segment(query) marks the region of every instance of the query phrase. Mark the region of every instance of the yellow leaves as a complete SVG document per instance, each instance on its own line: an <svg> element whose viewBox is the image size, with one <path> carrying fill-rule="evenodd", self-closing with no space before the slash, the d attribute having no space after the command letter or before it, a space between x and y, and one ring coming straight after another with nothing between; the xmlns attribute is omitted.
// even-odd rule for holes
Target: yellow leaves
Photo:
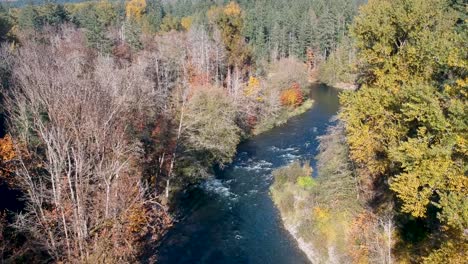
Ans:
<svg viewBox="0 0 468 264"><path fill-rule="evenodd" d="M455 140L456 140L456 144L455 147L458 152L462 153L467 156L468 156L468 144L467 139L459 135L456 135Z"/></svg>
<svg viewBox="0 0 468 264"><path fill-rule="evenodd" d="M126 7L126 15L127 19L133 19L137 21L140 21L145 11L146 7L146 1L144 0L131 0L127 2Z"/></svg>
<svg viewBox="0 0 468 264"><path fill-rule="evenodd" d="M189 16L187 17L183 17L180 22L181 25L184 30L187 31L190 29L193 23L193 17Z"/></svg>
<svg viewBox="0 0 468 264"><path fill-rule="evenodd" d="M255 100L260 103L264 101L264 98L262 94L261 80L259 78L252 76L251 76L248 81L247 85L244 89L244 96L253 98Z"/></svg>
<svg viewBox="0 0 468 264"><path fill-rule="evenodd" d="M424 217L426 213L427 206L430 202L429 198L431 197L433 192L430 188L425 188L419 189L422 183L417 175L413 174L405 173L399 176L391 185L391 189L397 192L397 197L404 201L402 208L403 212L411 213L415 217Z"/></svg>
<svg viewBox="0 0 468 264"><path fill-rule="evenodd" d="M403 212L411 213L415 217L426 217L427 206L431 203L431 199L436 192L455 191L461 191L466 188L468 184L466 179L461 171L453 161L450 156L439 153L436 156L430 154L434 152L441 152L443 150L435 149L429 149L424 143L424 141L419 144L415 140L411 140L400 147L401 154L397 155L393 154L394 160L402 163L402 167L406 172L396 176L389 186L403 202L402 207Z"/></svg>
<svg viewBox="0 0 468 264"><path fill-rule="evenodd" d="M251 76L249 79L248 83L248 87L251 87L253 89L258 89L260 86L260 80L258 78Z"/></svg>
<svg viewBox="0 0 468 264"><path fill-rule="evenodd" d="M452 49L447 58L447 64L452 67L454 67L467 68L468 66L467 61L460 56L460 52L461 53L458 49Z"/></svg>
<svg viewBox="0 0 468 264"><path fill-rule="evenodd" d="M451 85L446 84L444 87L444 91L448 94L454 96L459 96L462 98L468 98L468 77L463 78L465 79L460 78L455 80L455 81L456 82Z"/></svg>
<svg viewBox="0 0 468 264"><path fill-rule="evenodd" d="M236 2L232 1L224 8L223 13L228 16L239 16L241 13L241 9L239 5Z"/></svg>
<svg viewBox="0 0 468 264"><path fill-rule="evenodd" d="M249 79L247 86L244 90L244 95L248 97L253 95L257 93L260 87L260 81L258 78L251 76Z"/></svg>
<svg viewBox="0 0 468 264"><path fill-rule="evenodd" d="M347 139L350 146L350 155L353 160L359 163L366 165L366 169L370 172L371 175L376 175L385 171L387 163L383 161L376 158L378 152L383 151L383 147L378 139L378 135L372 130L370 125L365 124L361 124L358 128L348 128L348 135Z"/></svg>
<svg viewBox="0 0 468 264"><path fill-rule="evenodd" d="M167 15L165 16L164 17L162 21L161 28L161 30L164 32L169 32L173 30L178 30L180 25L180 21L175 17L171 15Z"/></svg>
<svg viewBox="0 0 468 264"><path fill-rule="evenodd" d="M468 252L468 243L461 238L461 240L452 242L450 241L444 242L440 248L434 251L427 257L423 257L423 264L430 264L449 263L451 264L466 263L466 252Z"/></svg>
<svg viewBox="0 0 468 264"><path fill-rule="evenodd" d="M324 221L329 219L330 217L330 213L328 209L317 206L313 208L313 213L314 217L320 221Z"/></svg>
<svg viewBox="0 0 468 264"><path fill-rule="evenodd" d="M468 87L468 77L464 78L466 79L457 79L456 82L458 86L463 87Z"/></svg>

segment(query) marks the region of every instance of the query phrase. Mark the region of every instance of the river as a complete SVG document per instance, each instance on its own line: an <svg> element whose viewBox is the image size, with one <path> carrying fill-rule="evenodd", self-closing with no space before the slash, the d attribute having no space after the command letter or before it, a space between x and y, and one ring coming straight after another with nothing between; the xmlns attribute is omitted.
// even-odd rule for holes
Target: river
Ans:
<svg viewBox="0 0 468 264"><path fill-rule="evenodd" d="M317 136L324 134L331 118L338 111L338 91L323 85L316 85L311 88L311 98L315 100L313 108L301 115L293 118L284 126L278 127L242 143L238 148L238 152L231 165L216 173L215 177L184 193L178 202L182 206L180 219L165 237L158 249L158 262L171 264L184 263L190 264L201 263L219 263L223 264L236 263L257 263L292 264L309 263L305 255L297 246L295 241L283 227L280 217L269 196L269 187L273 180L271 174L272 170L298 159L307 160L315 167L314 157L317 153Z"/></svg>

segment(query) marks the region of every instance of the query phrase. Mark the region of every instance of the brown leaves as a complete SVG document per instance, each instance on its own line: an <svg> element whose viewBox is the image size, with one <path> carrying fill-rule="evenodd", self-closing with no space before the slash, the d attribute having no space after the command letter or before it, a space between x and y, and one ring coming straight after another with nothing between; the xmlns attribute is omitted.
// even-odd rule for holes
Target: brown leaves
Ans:
<svg viewBox="0 0 468 264"><path fill-rule="evenodd" d="M4 138L0 138L0 180L2 179L6 181L10 186L14 184L14 180L12 176L14 169L14 165L13 161L17 158L13 141L10 135L6 135Z"/></svg>
<svg viewBox="0 0 468 264"><path fill-rule="evenodd" d="M3 162L7 162L13 160L16 156L12 139L10 135L6 135L4 138L0 138L0 158L2 161Z"/></svg>

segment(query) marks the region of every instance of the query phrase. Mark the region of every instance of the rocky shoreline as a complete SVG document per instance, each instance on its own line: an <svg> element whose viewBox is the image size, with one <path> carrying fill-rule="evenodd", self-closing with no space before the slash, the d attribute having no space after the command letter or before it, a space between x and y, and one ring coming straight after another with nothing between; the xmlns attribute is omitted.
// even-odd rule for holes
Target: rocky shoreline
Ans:
<svg viewBox="0 0 468 264"><path fill-rule="evenodd" d="M287 230L297 243L297 247L298 246L300 250L304 252L311 263L319 263L319 259L320 259L317 253L315 252L314 247L311 243L306 242L304 239L299 236L296 226L288 224L285 220L286 219L282 218L282 221L285 228Z"/></svg>

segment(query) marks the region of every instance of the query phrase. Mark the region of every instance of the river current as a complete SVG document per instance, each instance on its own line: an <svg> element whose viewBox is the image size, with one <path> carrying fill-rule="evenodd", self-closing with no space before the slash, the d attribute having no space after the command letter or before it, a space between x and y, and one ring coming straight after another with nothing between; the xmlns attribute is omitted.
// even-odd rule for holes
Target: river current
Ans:
<svg viewBox="0 0 468 264"><path fill-rule="evenodd" d="M283 227L280 216L269 195L269 188L272 182L272 170L296 160L310 161L315 168L314 157L317 153L318 142L317 137L324 134L331 118L338 112L338 90L322 85L316 85L311 88L311 97L314 101L313 108L301 115L293 118L286 124L250 139L240 145L232 164L217 172L214 178L206 181L182 194L178 202L181 206L180 219L168 233L157 250L158 262L172 264L218 263L223 264L237 263L266 264L294 264L309 263L305 255L297 246L296 242Z"/></svg>

